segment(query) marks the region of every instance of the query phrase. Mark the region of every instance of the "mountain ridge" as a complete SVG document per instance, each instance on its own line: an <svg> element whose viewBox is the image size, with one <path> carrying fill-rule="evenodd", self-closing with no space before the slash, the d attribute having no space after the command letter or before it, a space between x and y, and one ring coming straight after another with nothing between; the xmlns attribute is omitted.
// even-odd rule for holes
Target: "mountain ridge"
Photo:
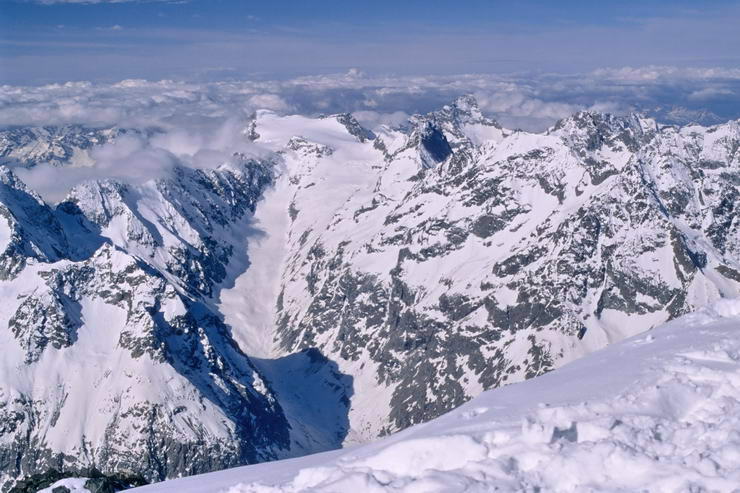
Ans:
<svg viewBox="0 0 740 493"><path fill-rule="evenodd" d="M6 167L0 168L0 291L9 303L0 313L4 344L13 351L0 376L0 459L5 481L53 468L97 467L106 472L137 472L152 480L318 451L367 440L431 419L486 390L541 374L596 349L696 309L715 299L737 296L740 283L738 199L740 128L737 121L708 128L659 126L648 118L580 112L541 134L507 130L482 115L471 97L463 97L437 112L413 117L406 128L364 128L349 114L318 118L259 111L248 125L243 137L272 156L258 160L235 154L228 163L213 170L175 166L168 176L141 184L106 180L78 184L60 204L47 205ZM74 362L91 381L76 378L68 391L42 384L35 372L51 372L62 383L70 368L55 361ZM96 394L100 410L131 406L80 424L87 402L74 403L74 395ZM115 378L109 394L95 389L112 374ZM33 454L22 436L33 436L41 453ZM133 428L147 415L149 429ZM122 437L133 429L140 439Z"/></svg>

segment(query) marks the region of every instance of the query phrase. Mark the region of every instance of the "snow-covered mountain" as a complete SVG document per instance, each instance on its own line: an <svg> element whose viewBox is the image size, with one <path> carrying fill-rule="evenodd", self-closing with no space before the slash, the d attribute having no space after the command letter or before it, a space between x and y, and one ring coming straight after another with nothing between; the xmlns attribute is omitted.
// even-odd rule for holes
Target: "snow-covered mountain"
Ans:
<svg viewBox="0 0 740 493"><path fill-rule="evenodd" d="M46 164L54 166L89 166L94 165L95 161L89 152L94 148L114 141L122 135L138 135L156 132L152 128L143 130L114 127L89 127L82 125L58 125L54 126L35 127L17 126L0 129L0 164L12 164L30 168L40 164Z"/></svg>
<svg viewBox="0 0 740 493"><path fill-rule="evenodd" d="M448 414L422 425L416 425L385 439L353 448L267 464L259 464L132 489L137 493L286 493L309 492L336 493L351 491L376 492L447 492L534 491L560 492L613 491L646 491L672 493L678 491L736 491L740 480L740 337L740 303L736 300L723 300L714 305L618 343L533 380L488 391Z"/></svg>
<svg viewBox="0 0 740 493"><path fill-rule="evenodd" d="M230 340L229 330L205 300L213 285L224 280L224 262L233 246L226 241L224 223L249 214L270 176L266 166L249 164L211 174L182 168L176 178L133 189L119 183L100 182L83 185L52 209L6 169L0 171L0 211L5 229L0 260L3 306L0 314L4 352L0 381L1 461L5 479L47 470L93 465L107 471L134 471L151 479L274 458L289 445L285 417L272 392L247 356Z"/></svg>
<svg viewBox="0 0 740 493"><path fill-rule="evenodd" d="M737 213L740 178L740 121L705 128L661 126L644 117L580 112L541 134L507 130L482 115L473 99L466 96L434 113L412 117L404 127L365 129L349 114L316 118L259 111L242 134L269 157L256 160L238 154L215 170L178 166L166 177L138 185L108 180L82 183L57 205L47 205L8 168L0 168L0 328L5 355L0 371L0 467L5 481L54 469L74 471L92 467L111 473L132 473L154 480L320 451L371 439L437 417L488 389L535 376L724 297L737 297L740 289L740 220ZM15 163L31 163L22 150L13 149Z"/></svg>
<svg viewBox="0 0 740 493"><path fill-rule="evenodd" d="M326 130L299 117L280 118L268 113L259 113L255 127L261 141L291 149L284 155L287 171L278 181L278 191L266 195L264 205L290 214L283 251L269 248L280 280L277 290L277 353L315 346L355 379L350 438L363 440L433 418L489 388L535 376L593 350L693 310L716 298L738 296L740 248L737 212L740 127L736 121L717 127L659 128L654 122L635 115L623 118L591 113L578 113L541 135L504 130L482 116L471 99L464 98L436 113L414 118L406 130L379 129L373 144L352 138L331 120L322 123Z"/></svg>

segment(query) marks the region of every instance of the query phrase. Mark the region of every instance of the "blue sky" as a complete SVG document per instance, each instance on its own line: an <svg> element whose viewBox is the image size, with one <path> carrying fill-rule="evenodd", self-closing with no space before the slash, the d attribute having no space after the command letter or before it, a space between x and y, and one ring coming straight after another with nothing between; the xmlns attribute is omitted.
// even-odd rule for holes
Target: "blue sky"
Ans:
<svg viewBox="0 0 740 493"><path fill-rule="evenodd" d="M665 65L681 67L740 67L740 4L736 1L511 1L483 0L307 1L194 0L186 1L140 1L0 0L0 83L35 84L72 80L113 81L129 78L207 80L252 78L278 79L310 74L340 73L355 68L370 74L426 74L544 72L572 73L589 71L602 67Z"/></svg>

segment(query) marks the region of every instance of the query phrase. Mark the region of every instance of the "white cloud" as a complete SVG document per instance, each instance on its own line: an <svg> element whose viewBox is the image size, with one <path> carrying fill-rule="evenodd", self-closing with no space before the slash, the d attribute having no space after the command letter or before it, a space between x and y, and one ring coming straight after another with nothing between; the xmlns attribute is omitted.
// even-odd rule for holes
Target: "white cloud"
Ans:
<svg viewBox="0 0 740 493"><path fill-rule="evenodd" d="M692 92L687 96L691 100L698 101L702 101L720 98L725 98L729 96L733 96L734 92L730 89L719 87L706 87Z"/></svg>
<svg viewBox="0 0 740 493"><path fill-rule="evenodd" d="M198 168L215 168L229 162L237 152L257 158L268 156L269 151L245 139L242 132L245 125L243 120L230 118L223 121L199 122L195 125L185 125L149 135L128 134L119 137L114 141L92 149L90 155L94 164L87 166L53 167L42 163L31 169L15 168L21 179L39 193L49 202L57 202L63 199L74 186L87 180L100 179L113 179L133 183L142 183L149 180L166 177L177 164Z"/></svg>
<svg viewBox="0 0 740 493"><path fill-rule="evenodd" d="M475 93L482 111L498 115L499 122L506 126L535 130L542 130L558 120L568 116L584 108L580 105L557 102L547 102L533 96L518 88L514 87L491 92L482 90Z"/></svg>
<svg viewBox="0 0 740 493"><path fill-rule="evenodd" d="M42 164L31 169L18 168L15 170L22 180L43 196L49 202L61 201L72 187L87 180L109 178L136 183L165 176L179 160L165 149L150 146L144 138L133 136L123 136L114 143L104 145L93 149L91 153L95 165L87 167L70 167L60 168Z"/></svg>
<svg viewBox="0 0 740 493"><path fill-rule="evenodd" d="M431 111L462 94L472 93L477 96L484 111L510 126L539 130L580 109L604 110L619 113L635 110L652 111L657 108L678 107L687 114L716 113L722 118L736 118L740 113L740 70L716 68L686 69L650 66L602 69L582 74L541 74L529 76L483 75L474 74L450 76L372 76L356 71L331 75L309 76L286 80L197 83L127 79L114 84L95 84L88 82L72 82L39 86L0 86L0 125L84 123L95 125L154 126L170 129L248 116L256 109L264 108L283 113L304 113L367 112L368 120L379 121L397 112L410 113Z"/></svg>
<svg viewBox="0 0 740 493"><path fill-rule="evenodd" d="M45 5L60 4L90 4L113 3L132 3L136 2L140 3L151 2L158 2L177 3L172 0L29 0L33 3L37 3ZM182 3L182 0L178 0L178 3Z"/></svg>
<svg viewBox="0 0 740 493"><path fill-rule="evenodd" d="M285 112L290 110L293 107L284 101L286 100L275 94L257 94L249 98L249 104L260 109L267 109L281 112Z"/></svg>
<svg viewBox="0 0 740 493"><path fill-rule="evenodd" d="M407 121L411 115L402 111L398 111L387 113L380 113L375 111L361 110L353 113L353 114L360 124L369 129L375 129L383 124L391 127L398 127Z"/></svg>
<svg viewBox="0 0 740 493"><path fill-rule="evenodd" d="M731 79L740 80L740 69L716 67L712 68L661 66L646 66L644 67L636 67L604 68L595 70L590 74L596 78L633 82L650 82L662 80L686 80L709 79Z"/></svg>
<svg viewBox="0 0 740 493"><path fill-rule="evenodd" d="M120 25L116 24L111 26L105 27L97 27L96 30L103 31L122 31L124 28Z"/></svg>

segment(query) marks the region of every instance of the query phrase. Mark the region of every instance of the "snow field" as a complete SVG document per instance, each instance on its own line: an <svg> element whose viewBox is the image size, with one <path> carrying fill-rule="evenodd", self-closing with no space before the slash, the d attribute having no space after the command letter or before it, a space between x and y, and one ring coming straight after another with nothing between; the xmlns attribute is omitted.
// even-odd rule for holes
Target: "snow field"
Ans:
<svg viewBox="0 0 740 493"><path fill-rule="evenodd" d="M536 491L551 492L622 491L738 491L740 473L740 300L723 300L710 307L604 349L536 379L486 392L462 407L429 423L418 425L377 442L345 450L298 459L241 468L149 486L136 491L168 493L211 492L245 493L332 492L433 492Z"/></svg>
<svg viewBox="0 0 740 493"><path fill-rule="evenodd" d="M68 479L63 479L40 491L37 493L53 493L56 488L60 488L65 487L71 493L89 493L89 489L85 488L85 484L88 480L88 478L66 478Z"/></svg>

